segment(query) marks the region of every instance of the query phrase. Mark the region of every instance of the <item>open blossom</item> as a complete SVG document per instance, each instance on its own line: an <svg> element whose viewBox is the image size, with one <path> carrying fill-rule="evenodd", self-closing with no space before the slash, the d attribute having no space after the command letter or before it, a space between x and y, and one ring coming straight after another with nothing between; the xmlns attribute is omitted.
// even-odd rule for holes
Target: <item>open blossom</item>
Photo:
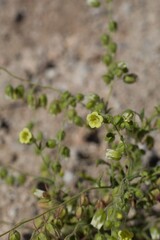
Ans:
<svg viewBox="0 0 160 240"><path fill-rule="evenodd" d="M32 138L32 134L28 128L24 128L19 134L19 139L20 143L25 144L31 143L30 142Z"/></svg>
<svg viewBox="0 0 160 240"><path fill-rule="evenodd" d="M103 122L103 117L99 114L97 113L99 112L94 111L96 112L92 112L92 113L87 115L87 121L90 127L93 128L97 128L101 127L101 126Z"/></svg>
<svg viewBox="0 0 160 240"><path fill-rule="evenodd" d="M133 233L127 230L120 230L118 233L118 240L132 240L132 239L134 235Z"/></svg>

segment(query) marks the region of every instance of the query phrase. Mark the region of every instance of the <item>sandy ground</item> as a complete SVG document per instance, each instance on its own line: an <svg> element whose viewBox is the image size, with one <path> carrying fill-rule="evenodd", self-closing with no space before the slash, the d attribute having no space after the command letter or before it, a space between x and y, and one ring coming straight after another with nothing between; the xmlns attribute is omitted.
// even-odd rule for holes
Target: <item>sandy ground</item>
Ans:
<svg viewBox="0 0 160 240"><path fill-rule="evenodd" d="M53 86L63 90L68 89L74 93L81 92L90 93L96 90L101 96L107 97L108 89L100 78L105 72L105 68L101 61L101 56L103 49L100 43L100 35L106 31L108 10L103 8L97 9L89 8L86 4L85 0L11 0L0 0L0 65L5 67L17 75L26 78L30 78L34 82ZM119 30L115 37L119 44L118 49L117 58L127 62L131 71L137 73L139 77L138 83L133 86L126 86L120 80L114 87L114 93L110 100L110 105L116 113L123 111L126 108L132 108L139 112L144 106L148 114L152 111L155 105L160 102L160 97L159 93L160 87L159 79L160 69L160 1L140 0L129 1L123 0L115 0L113 6L115 18L119 23ZM40 159L32 154L32 149L25 146L20 145L17 140L18 132L31 120L39 123L36 129L43 128L46 135L53 136L58 126L58 121L55 122L53 118L46 112L39 110L35 113L32 109L28 109L20 102L14 103L4 96L4 88L9 81L16 84L20 83L1 71L0 74L1 79L0 110L0 163L35 174L39 172ZM30 191L31 183L29 180L23 187L14 188L6 186L3 182L0 182L0 233L4 232L14 224L22 219L33 216L37 210L35 206L35 199ZM91 159L99 151L103 157L105 146L101 144L90 143L85 140L88 133L78 128L72 128L68 142L71 146L72 152L67 171L68 175L74 178L72 171L82 159L79 155L79 152L88 153ZM53 93L48 92L50 98L54 97ZM29 235L25 234L24 240L28 239ZM88 164L83 160L84 167ZM159 144L157 140L157 149L159 149Z"/></svg>

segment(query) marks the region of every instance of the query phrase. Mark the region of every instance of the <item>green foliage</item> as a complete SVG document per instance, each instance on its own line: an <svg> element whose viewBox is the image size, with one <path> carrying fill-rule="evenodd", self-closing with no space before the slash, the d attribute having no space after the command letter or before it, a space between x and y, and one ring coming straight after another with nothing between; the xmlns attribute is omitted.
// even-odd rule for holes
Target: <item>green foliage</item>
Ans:
<svg viewBox="0 0 160 240"><path fill-rule="evenodd" d="M78 240L82 239L87 240L102 240L106 239L113 240L131 240L133 237L138 240L145 239L159 240L159 215L153 210L153 206L160 200L160 167L147 168L143 164L143 158L146 152L153 149L155 140L152 133L153 131L158 132L160 128L160 106L156 106L152 116L146 117L144 109L139 113L131 109L127 109L123 112L119 112L113 115L109 106L109 98L113 90L113 83L118 84L119 79L128 85L136 82L138 78L136 74L130 72L125 62L116 60L117 45L113 35L118 30L118 24L115 20L110 20L106 31L101 37L101 42L104 49L102 60L106 67L106 71L103 76L104 83L111 89L107 100L104 100L98 93L86 94L81 93L73 94L67 90L63 91L48 86L37 86L30 84L28 89L27 84L21 84L15 87L8 83L5 89L5 94L13 100L21 100L33 109L42 108L50 114L55 116L61 113L64 118L64 122L54 137L46 137L42 129L36 133L32 123L22 130L20 128L19 141L24 144L33 145L36 153L42 158L42 162L39 179L42 179L47 186L45 192L39 189L35 189L34 194L37 198L38 205L46 211L32 218L21 222L9 231L0 235L0 238L9 232L9 240L21 240L20 233L15 229L28 222L33 221L35 228L32 234L31 240L49 240L53 239L62 240ZM70 157L70 146L66 146L66 137L68 133L64 128L64 124L71 124L80 127L86 127L93 131L92 128L102 128L106 145L106 153L103 159L98 159L96 163L98 169L102 164L107 176L99 176L95 178L85 172L80 173L82 181L77 180L76 193L67 189L63 178L65 171L62 164L63 160ZM0 179L4 181L9 185L21 186L26 182L27 175L5 166L0 166ZM58 96L49 102L48 98L45 92L46 88L56 92ZM98 7L103 4L98 0L89 0L87 3L93 7ZM4 68L0 68L12 77L24 81L24 79L16 76ZM80 108L85 109L85 117L81 116ZM108 8L112 0L106 0L105 2ZM140 147L145 144L145 148ZM94 194L90 193L94 190ZM35 88L39 87L41 90Z"/></svg>

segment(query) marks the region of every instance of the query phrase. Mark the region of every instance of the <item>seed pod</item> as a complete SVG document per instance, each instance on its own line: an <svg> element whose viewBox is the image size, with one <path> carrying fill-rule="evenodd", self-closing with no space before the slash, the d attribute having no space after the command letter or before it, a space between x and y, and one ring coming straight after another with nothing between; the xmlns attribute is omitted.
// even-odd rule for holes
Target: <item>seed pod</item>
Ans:
<svg viewBox="0 0 160 240"><path fill-rule="evenodd" d="M70 149L66 146L62 146L60 150L61 155L65 157L69 157L70 155Z"/></svg>
<svg viewBox="0 0 160 240"><path fill-rule="evenodd" d="M13 89L12 84L11 86L10 84L6 86L5 89L5 94L11 98L13 98L14 88Z"/></svg>
<svg viewBox="0 0 160 240"><path fill-rule="evenodd" d="M36 97L31 93L27 95L27 102L28 106L35 108L36 108Z"/></svg>
<svg viewBox="0 0 160 240"><path fill-rule="evenodd" d="M87 205L89 204L89 200L87 195L83 194L82 196L81 194L80 201L80 205L88 206Z"/></svg>
<svg viewBox="0 0 160 240"><path fill-rule="evenodd" d="M14 95L16 99L21 98L23 98L25 90L24 91L24 86L22 85L20 85L16 87L14 91Z"/></svg>
<svg viewBox="0 0 160 240"><path fill-rule="evenodd" d="M84 98L84 95L80 93L79 92L76 96L76 98L77 102L81 102Z"/></svg>
<svg viewBox="0 0 160 240"><path fill-rule="evenodd" d="M104 75L103 74L103 79L106 84L112 83L110 82L114 79L114 75L112 73L108 73Z"/></svg>
<svg viewBox="0 0 160 240"><path fill-rule="evenodd" d="M83 127L83 119L79 116L75 116L73 120L76 125L81 127L82 125Z"/></svg>
<svg viewBox="0 0 160 240"><path fill-rule="evenodd" d="M68 110L67 114L69 119L72 120L73 120L73 119L77 114L75 109L71 109L69 110Z"/></svg>
<svg viewBox="0 0 160 240"><path fill-rule="evenodd" d="M80 219L82 215L83 209L81 206L78 206L76 210L76 216L79 220Z"/></svg>
<svg viewBox="0 0 160 240"><path fill-rule="evenodd" d="M41 107L46 107L47 106L47 102L48 102L46 94L42 94L39 98L39 103Z"/></svg>
<svg viewBox="0 0 160 240"><path fill-rule="evenodd" d="M101 43L105 46L109 44L110 40L110 36L107 34L103 34L101 37Z"/></svg>
<svg viewBox="0 0 160 240"><path fill-rule="evenodd" d="M66 135L64 130L59 130L56 135L57 140L59 141L63 141L65 137L65 135Z"/></svg>
<svg viewBox="0 0 160 240"><path fill-rule="evenodd" d="M109 29L112 33L113 32L117 31L118 27L118 25L116 21L111 21L109 24Z"/></svg>
<svg viewBox="0 0 160 240"><path fill-rule="evenodd" d="M104 58L102 60L104 63L105 64L108 66L109 65L112 63L112 56L109 54L106 55L102 57Z"/></svg>
<svg viewBox="0 0 160 240"><path fill-rule="evenodd" d="M108 49L109 49L111 53L116 53L117 49L117 44L115 42L111 42L110 44L109 42Z"/></svg>
<svg viewBox="0 0 160 240"><path fill-rule="evenodd" d="M56 115L61 112L60 104L57 100L55 101L54 101L50 104L49 111L51 114L55 114Z"/></svg>
<svg viewBox="0 0 160 240"><path fill-rule="evenodd" d="M136 74L132 73L128 74L127 74L123 77L123 81L128 84L131 84L136 82L138 77Z"/></svg>
<svg viewBox="0 0 160 240"><path fill-rule="evenodd" d="M51 148L55 148L57 144L55 139L49 139L46 144L47 147L53 149Z"/></svg>

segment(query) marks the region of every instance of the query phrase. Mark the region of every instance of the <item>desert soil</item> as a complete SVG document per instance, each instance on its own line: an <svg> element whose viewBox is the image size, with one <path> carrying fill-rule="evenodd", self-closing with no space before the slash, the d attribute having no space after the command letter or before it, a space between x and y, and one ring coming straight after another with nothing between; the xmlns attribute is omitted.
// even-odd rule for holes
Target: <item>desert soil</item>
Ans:
<svg viewBox="0 0 160 240"><path fill-rule="evenodd" d="M91 93L98 90L98 93L105 98L109 90L102 80L102 76L105 72L105 68L101 61L101 56L104 50L100 43L100 35L106 32L108 10L103 8L95 9L88 7L85 0L9 0L0 0L0 65L6 68L17 75L25 78L30 79L36 83L53 86L62 90L68 89L74 93L80 92ZM110 100L110 107L113 108L115 113L121 112L126 108L131 108L138 112L144 107L148 115L160 101L160 79L160 1L140 0L129 1L125 0L115 0L113 4L113 10L115 18L119 23L119 30L114 39L118 42L118 48L117 59L127 62L130 70L138 74L140 80L133 86L126 86L121 80L114 85L114 89L113 94ZM21 101L13 102L4 96L4 89L7 83L19 84L19 82L0 70L1 83L0 106L0 164L10 166L15 169L19 169L34 175L38 174L41 161L38 156L35 156L31 147L21 145L18 141L18 133L28 122L32 121L37 123L36 130L43 129L47 137L53 137L56 130L59 125L60 119L56 120L45 111L39 110L36 112L27 108ZM16 187L6 186L1 180L0 185L0 234L7 230L22 219L34 216L37 212L36 202L32 192L32 181L28 180L23 187ZM105 145L101 144L100 137L104 133L98 133L98 144L87 140L89 132L78 128L69 127L69 132L68 143L71 147L71 157L66 164L67 167L65 179L66 183L69 184L76 179L73 173L79 164L86 168L91 172L95 171L93 158L100 155L102 158L105 153ZM24 240L29 239L29 234L30 230L25 230ZM157 154L160 154L158 138L157 137L156 148ZM52 92L48 91L47 92L51 98L55 96ZM5 235L2 240L8 239Z"/></svg>

